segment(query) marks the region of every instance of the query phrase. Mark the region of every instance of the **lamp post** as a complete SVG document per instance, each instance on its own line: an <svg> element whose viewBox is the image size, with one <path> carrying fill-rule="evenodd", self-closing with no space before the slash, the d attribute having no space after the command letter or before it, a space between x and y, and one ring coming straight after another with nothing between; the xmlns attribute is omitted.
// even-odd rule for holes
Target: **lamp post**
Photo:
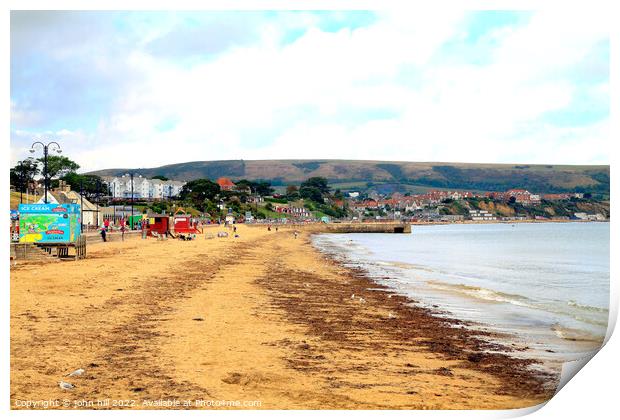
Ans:
<svg viewBox="0 0 620 420"><path fill-rule="evenodd" d="M57 142L53 141L46 144L39 141L35 141L31 146L30 153L35 153L36 150L35 147L40 145L43 149L44 169L43 167L44 185L44 192L45 190L44 203L47 204L48 202L49 175L48 170L48 156L50 148L55 148L57 153L61 153L62 151L60 146Z"/></svg>
<svg viewBox="0 0 620 420"><path fill-rule="evenodd" d="M21 167L20 174L20 204L23 204L23 193L25 178L25 171L24 162L20 160L19 165Z"/></svg>
<svg viewBox="0 0 620 420"><path fill-rule="evenodd" d="M134 223L133 217L134 215L134 179L135 173L131 172L133 173L126 174L125 176L129 176L131 181L131 212L130 227L133 231ZM139 178L141 178L141 175L138 175Z"/></svg>
<svg viewBox="0 0 620 420"><path fill-rule="evenodd" d="M116 191L116 184L114 183L109 183L108 186L110 199L109 199L108 203L110 202L112 203L113 213L113 224L116 224L116 216L115 209L114 198Z"/></svg>
<svg viewBox="0 0 620 420"><path fill-rule="evenodd" d="M82 233L84 229L83 214L83 179L81 176L80 181L80 221L81 225L80 230Z"/></svg>
<svg viewBox="0 0 620 420"><path fill-rule="evenodd" d="M96 192L95 196L96 212L96 218L97 226L101 226L99 224L99 210L100 190L100 181L98 178L96 181Z"/></svg>

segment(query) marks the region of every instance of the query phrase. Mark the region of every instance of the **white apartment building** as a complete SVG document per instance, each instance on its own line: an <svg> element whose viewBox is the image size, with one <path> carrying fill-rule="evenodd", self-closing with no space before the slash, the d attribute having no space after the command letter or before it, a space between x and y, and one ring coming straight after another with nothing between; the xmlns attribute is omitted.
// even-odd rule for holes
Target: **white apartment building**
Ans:
<svg viewBox="0 0 620 420"><path fill-rule="evenodd" d="M179 195L182 188L185 183L180 181L164 181L157 179L148 179L139 175L134 176L132 181L132 176L122 175L124 176L110 177L103 178L109 185L111 195L115 198L131 198L132 184L133 180L133 190L134 198L147 199L164 199L170 197L175 197Z"/></svg>

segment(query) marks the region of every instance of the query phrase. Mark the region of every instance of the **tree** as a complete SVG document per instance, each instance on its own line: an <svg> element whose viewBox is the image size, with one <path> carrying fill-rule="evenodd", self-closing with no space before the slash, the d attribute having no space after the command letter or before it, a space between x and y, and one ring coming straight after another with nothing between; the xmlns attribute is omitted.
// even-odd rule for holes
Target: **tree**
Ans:
<svg viewBox="0 0 620 420"><path fill-rule="evenodd" d="M16 165L10 169L10 184L16 187L20 191L24 192L27 188L27 185L34 181L34 177L39 174L38 164L36 160L32 158L27 158Z"/></svg>
<svg viewBox="0 0 620 420"><path fill-rule="evenodd" d="M170 179L162 175L156 175L151 178L152 179L158 179L163 181L167 181Z"/></svg>
<svg viewBox="0 0 620 420"><path fill-rule="evenodd" d="M286 195L288 200L295 200L299 198L300 197L299 193L299 189L297 186L293 185L288 185L286 188Z"/></svg>
<svg viewBox="0 0 620 420"><path fill-rule="evenodd" d="M273 194L274 190L271 186L271 182L265 181L260 181L255 183L255 191L258 195L263 196L268 196Z"/></svg>
<svg viewBox="0 0 620 420"><path fill-rule="evenodd" d="M213 182L208 179L196 179L185 184L181 190L180 197L183 201L188 201L195 207L204 212L205 204L205 200L209 200L213 201L220 192L220 188L218 184Z"/></svg>
<svg viewBox="0 0 620 420"><path fill-rule="evenodd" d="M299 193L302 198L317 202L318 203L324 203L324 195L328 195L330 190L327 183L327 179L322 177L312 177L302 183L299 189Z"/></svg>
<svg viewBox="0 0 620 420"><path fill-rule="evenodd" d="M304 187L312 187L316 188L323 194L329 194L330 190L327 179L323 177L311 177L302 183L300 189Z"/></svg>
<svg viewBox="0 0 620 420"><path fill-rule="evenodd" d="M49 155L47 159L47 168L49 180L50 179L58 177L62 177L70 172L75 172L81 167L77 163L65 156ZM36 160L42 164L43 166L44 162L44 158L40 158Z"/></svg>
<svg viewBox="0 0 620 420"><path fill-rule="evenodd" d="M266 181L252 181L245 179L241 179L235 183L238 189L249 188L252 194L257 194L261 196L267 196L273 194L273 189L270 182Z"/></svg>
<svg viewBox="0 0 620 420"><path fill-rule="evenodd" d="M101 195L108 195L108 185L102 178L96 175L88 175L78 174L74 172L70 172L59 178L71 186L72 190L77 191L81 190L83 195L89 200Z"/></svg>
<svg viewBox="0 0 620 420"><path fill-rule="evenodd" d="M302 186L299 192L301 197L305 199L313 201L318 203L322 203L324 200L320 190L316 187Z"/></svg>

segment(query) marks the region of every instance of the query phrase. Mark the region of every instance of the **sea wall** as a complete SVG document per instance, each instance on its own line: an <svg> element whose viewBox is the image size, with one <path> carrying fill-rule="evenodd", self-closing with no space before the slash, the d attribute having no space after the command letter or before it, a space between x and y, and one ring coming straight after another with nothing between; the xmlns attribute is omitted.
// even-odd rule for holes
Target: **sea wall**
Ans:
<svg viewBox="0 0 620 420"><path fill-rule="evenodd" d="M315 226L320 231L330 233L411 233L411 224L407 223L376 223L368 222L364 223L360 222L361 223L326 223Z"/></svg>

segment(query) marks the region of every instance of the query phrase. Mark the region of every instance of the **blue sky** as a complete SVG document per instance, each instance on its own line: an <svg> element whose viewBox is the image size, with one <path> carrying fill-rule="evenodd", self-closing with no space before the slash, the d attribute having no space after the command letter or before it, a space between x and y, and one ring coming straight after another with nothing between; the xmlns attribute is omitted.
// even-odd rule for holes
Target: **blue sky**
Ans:
<svg viewBox="0 0 620 420"><path fill-rule="evenodd" d="M12 11L11 20L11 161L24 158L33 139L41 137L61 141L64 151L88 170L117 166L147 167L192 160L298 158L381 159L385 160L609 164L609 39L604 16L573 13L492 11L400 13L360 11L299 12L287 11L247 12L82 12Z"/></svg>

